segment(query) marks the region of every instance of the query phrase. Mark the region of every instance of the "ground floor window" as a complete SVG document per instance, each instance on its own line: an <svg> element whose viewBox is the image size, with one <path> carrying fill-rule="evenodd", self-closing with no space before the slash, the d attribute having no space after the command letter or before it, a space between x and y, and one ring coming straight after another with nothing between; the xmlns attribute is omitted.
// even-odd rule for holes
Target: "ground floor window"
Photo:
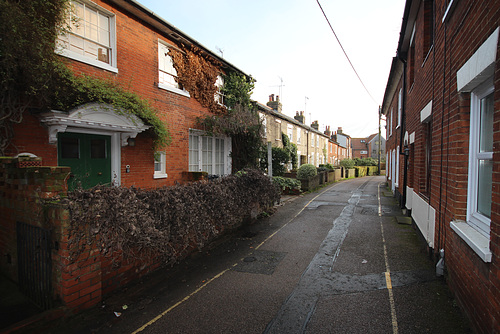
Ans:
<svg viewBox="0 0 500 334"><path fill-rule="evenodd" d="M487 82L476 90L471 92L470 138L469 146L469 167L468 192L467 221L485 235L489 237L490 229L492 194L493 152L493 129L494 101L493 97L494 93L493 80Z"/></svg>
<svg viewBox="0 0 500 334"><path fill-rule="evenodd" d="M210 175L223 175L230 174L231 170L231 165L229 153L230 152L231 144L230 138L226 137L219 137L205 136L202 132L194 130L190 130L189 139L189 171L202 171L206 172Z"/></svg>

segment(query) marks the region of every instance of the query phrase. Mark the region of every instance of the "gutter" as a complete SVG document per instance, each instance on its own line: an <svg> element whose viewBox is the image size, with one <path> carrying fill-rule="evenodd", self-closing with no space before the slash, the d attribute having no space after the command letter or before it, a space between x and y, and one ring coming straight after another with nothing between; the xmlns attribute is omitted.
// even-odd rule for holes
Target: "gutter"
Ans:
<svg viewBox="0 0 500 334"><path fill-rule="evenodd" d="M141 20L149 24L156 29L164 33L177 42L195 46L201 50L206 54L222 63L223 67L242 74L248 78L252 77L247 74L212 51L204 46L193 38L186 34L176 27L137 1L135 0L105 0L105 1L117 6L129 13L134 15Z"/></svg>

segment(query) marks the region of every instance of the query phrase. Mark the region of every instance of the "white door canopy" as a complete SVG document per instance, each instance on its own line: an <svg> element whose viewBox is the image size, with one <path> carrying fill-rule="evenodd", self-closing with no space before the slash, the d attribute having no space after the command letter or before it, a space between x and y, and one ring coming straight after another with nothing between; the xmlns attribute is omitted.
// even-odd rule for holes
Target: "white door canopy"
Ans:
<svg viewBox="0 0 500 334"><path fill-rule="evenodd" d="M57 143L57 134L60 132L69 132L73 131L95 133L120 133L121 146L126 146L129 138L135 138L137 134L146 130L150 127L146 125L136 116L120 110L109 104L95 103L87 103L76 108L68 112L63 112L54 110L41 114L41 122L45 124L49 130L49 143L53 144Z"/></svg>

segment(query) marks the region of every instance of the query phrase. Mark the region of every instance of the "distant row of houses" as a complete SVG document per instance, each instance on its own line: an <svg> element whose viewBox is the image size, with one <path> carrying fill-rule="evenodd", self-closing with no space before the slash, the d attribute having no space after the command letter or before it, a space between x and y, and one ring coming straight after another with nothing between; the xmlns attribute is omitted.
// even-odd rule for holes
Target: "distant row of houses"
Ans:
<svg viewBox="0 0 500 334"><path fill-rule="evenodd" d="M282 113L282 105L278 96L270 95L269 100L266 105L257 102L259 114L265 129L265 136L264 140L277 147L283 147L282 138L282 134L286 134L292 143L297 145L298 162L299 166L306 163L318 166L322 164L329 164L336 165L342 160L348 158L352 158L351 141L351 137L343 132L341 127L333 133L328 125L322 133L319 129L319 125L318 121L312 122L310 126L305 124L305 117L303 111L297 111L293 118Z"/></svg>
<svg viewBox="0 0 500 334"><path fill-rule="evenodd" d="M469 318L476 333L500 333L500 327L500 153L500 61L498 53L500 32L500 1L481 0L471 1L447 0L407 0L396 55L393 59L381 111L387 120L387 182L403 207L412 218L430 252L438 262L437 273L445 275L458 304Z"/></svg>

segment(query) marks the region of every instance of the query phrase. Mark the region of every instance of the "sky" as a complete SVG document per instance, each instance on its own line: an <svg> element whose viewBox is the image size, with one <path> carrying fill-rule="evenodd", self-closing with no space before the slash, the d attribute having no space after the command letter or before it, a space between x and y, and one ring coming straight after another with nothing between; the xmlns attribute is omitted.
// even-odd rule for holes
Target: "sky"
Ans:
<svg viewBox="0 0 500 334"><path fill-rule="evenodd" d="M378 109L382 102L392 60L396 53L404 8L405 0L359 0L355 1L335 0L319 0L320 4L363 84L359 80L328 24L316 0L136 0L156 14L213 52L223 56L225 60L257 80L252 96L253 100L266 104L271 94L279 95L283 106L283 113L292 117L299 111L304 111L308 125L317 119L323 132L328 125L333 132L342 126L343 132L354 138L362 138L378 132Z"/></svg>

